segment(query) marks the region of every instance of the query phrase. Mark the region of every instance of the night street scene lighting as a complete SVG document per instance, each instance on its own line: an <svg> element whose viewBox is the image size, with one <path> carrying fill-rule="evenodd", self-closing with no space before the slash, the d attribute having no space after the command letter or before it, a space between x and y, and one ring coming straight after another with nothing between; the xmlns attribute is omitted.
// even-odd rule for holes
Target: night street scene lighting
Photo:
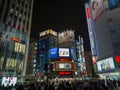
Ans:
<svg viewBox="0 0 120 90"><path fill-rule="evenodd" d="M98 90L96 89L105 90L120 90L120 24L120 1L118 0L68 0L70 1L64 0L10 0L0 0L0 90L36 90L64 90L68 89L75 90Z"/></svg>

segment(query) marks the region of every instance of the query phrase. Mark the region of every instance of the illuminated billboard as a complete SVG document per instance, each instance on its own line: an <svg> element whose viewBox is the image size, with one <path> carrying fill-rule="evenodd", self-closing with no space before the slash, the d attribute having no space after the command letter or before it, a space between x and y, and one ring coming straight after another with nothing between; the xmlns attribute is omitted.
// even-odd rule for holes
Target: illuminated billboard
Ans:
<svg viewBox="0 0 120 90"><path fill-rule="evenodd" d="M72 64L70 63L64 62L60 62L62 63L58 63L58 69L63 69L67 70L68 69L72 69Z"/></svg>
<svg viewBox="0 0 120 90"><path fill-rule="evenodd" d="M69 71L61 71L60 70L59 75L71 75L73 73Z"/></svg>
<svg viewBox="0 0 120 90"><path fill-rule="evenodd" d="M78 65L74 62L70 61L56 61L55 67L57 71L58 69L58 71L61 70L59 71L64 70L75 70L76 69L76 65Z"/></svg>
<svg viewBox="0 0 120 90"><path fill-rule="evenodd" d="M105 59L97 62L98 71L104 71L114 69L115 67L113 59L113 57L111 57L106 59Z"/></svg>
<svg viewBox="0 0 120 90"><path fill-rule="evenodd" d="M70 57L70 52L69 48L59 48L59 57Z"/></svg>
<svg viewBox="0 0 120 90"><path fill-rule="evenodd" d="M74 31L70 30L68 31L60 32L58 35L58 42L59 44L64 43L69 41L73 41L74 39Z"/></svg>
<svg viewBox="0 0 120 90"><path fill-rule="evenodd" d="M15 42L14 46L14 50L15 52L19 52L23 54L25 53L25 44L20 43L16 42Z"/></svg>
<svg viewBox="0 0 120 90"><path fill-rule="evenodd" d="M58 48L53 48L51 49L50 50L50 58L58 58Z"/></svg>
<svg viewBox="0 0 120 90"><path fill-rule="evenodd" d="M120 62L120 56L115 56L116 62Z"/></svg>
<svg viewBox="0 0 120 90"><path fill-rule="evenodd" d="M91 18L89 5L86 3L85 5L86 15L87 19L88 29L90 41L91 49L92 55L96 55L96 45L95 40L94 27L93 22Z"/></svg>
<svg viewBox="0 0 120 90"><path fill-rule="evenodd" d="M2 79L1 86L7 87L8 86L15 86L15 85L17 81L17 77L3 77Z"/></svg>
<svg viewBox="0 0 120 90"><path fill-rule="evenodd" d="M92 12L93 20L96 20L103 11L103 5L101 0L91 0L90 5L91 3Z"/></svg>
<svg viewBox="0 0 120 90"><path fill-rule="evenodd" d="M19 38L17 37L12 37L11 40L17 42L19 42Z"/></svg>
<svg viewBox="0 0 120 90"><path fill-rule="evenodd" d="M40 33L40 37L43 36L50 34L51 34L55 36L57 36L57 32L53 31L52 29L49 29Z"/></svg>

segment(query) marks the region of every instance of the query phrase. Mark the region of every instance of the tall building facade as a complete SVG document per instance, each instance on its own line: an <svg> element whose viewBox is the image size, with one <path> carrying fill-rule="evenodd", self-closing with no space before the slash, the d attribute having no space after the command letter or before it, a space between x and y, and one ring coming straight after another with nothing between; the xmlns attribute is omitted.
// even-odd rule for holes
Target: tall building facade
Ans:
<svg viewBox="0 0 120 90"><path fill-rule="evenodd" d="M70 30L66 29L65 31L58 32L58 48L54 49L51 50L51 55L50 53L51 57L51 60L54 64L53 63L54 69L53 71L56 72L59 77L74 77L74 75L77 75L77 64L76 49L75 37L74 33L75 31L71 29ZM57 53L52 53L55 52ZM56 56L56 60L55 58Z"/></svg>
<svg viewBox="0 0 120 90"><path fill-rule="evenodd" d="M33 38L30 39L29 47L29 51L27 64L26 75L28 76L32 76L34 71L33 67L34 67L35 62L36 64L36 46L37 40Z"/></svg>
<svg viewBox="0 0 120 90"><path fill-rule="evenodd" d="M120 35L119 37L120 31L120 25L119 27L120 20L119 15L120 17L120 1L118 0L99 0L93 1L95 0L90 0L90 2L85 4L85 8L88 25L88 29L90 38L91 39L92 55L96 58L92 59L94 60L93 64L94 63L95 70L96 72L99 76L104 78L108 77L112 78L111 77L117 78L120 77L120 71L119 73L120 65Z"/></svg>
<svg viewBox="0 0 120 90"><path fill-rule="evenodd" d="M36 65L34 65L35 71L34 71L36 75L40 73L47 73L49 70L48 69L50 61L50 55L49 57L50 53L49 51L51 47L52 48L57 47L57 32L56 32L51 29L47 29L49 30L46 30L42 32L40 32L39 39L37 43L36 44L36 49L37 47L36 54Z"/></svg>
<svg viewBox="0 0 120 90"><path fill-rule="evenodd" d="M3 51L1 52L0 53L0 71L1 71L3 75L22 75L20 74L25 75L26 73L26 68L28 53L29 42L31 27L32 16L33 4L33 0L0 0L0 51Z"/></svg>

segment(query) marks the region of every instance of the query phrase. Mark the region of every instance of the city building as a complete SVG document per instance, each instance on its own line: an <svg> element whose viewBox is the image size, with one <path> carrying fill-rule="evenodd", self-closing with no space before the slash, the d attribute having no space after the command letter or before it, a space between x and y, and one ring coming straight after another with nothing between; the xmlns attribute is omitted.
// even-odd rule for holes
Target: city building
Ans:
<svg viewBox="0 0 120 90"><path fill-rule="evenodd" d="M50 55L51 60L53 63L53 72L57 72L55 73L60 77L74 77L74 75L77 75L77 64L76 49L75 39L74 36L75 38L74 34L74 30L69 29L71 30L67 30L60 32L58 32L58 44L57 48L54 48L49 51L51 52ZM56 53L53 53L54 52Z"/></svg>
<svg viewBox="0 0 120 90"><path fill-rule="evenodd" d="M78 66L77 64L78 74L81 75L87 75L86 64L86 62L88 62L86 59L84 53L85 55L84 51L83 42L83 38L79 36L78 35L78 40L76 40L76 52L77 62Z"/></svg>
<svg viewBox="0 0 120 90"><path fill-rule="evenodd" d="M36 70L32 67L36 66L33 64L36 64L36 49L38 48L35 47L37 40L32 38L30 39L29 48L29 52L28 57L27 66L26 75L28 76L32 76L35 71Z"/></svg>
<svg viewBox="0 0 120 90"><path fill-rule="evenodd" d="M32 15L33 7L33 0L0 0L0 71L4 76L15 75L23 75L23 77L26 73L26 69L28 54L29 41L31 28Z"/></svg>
<svg viewBox="0 0 120 90"><path fill-rule="evenodd" d="M84 52L85 62L87 74L87 76L92 77L94 77L95 76L94 69L93 65L91 52Z"/></svg>
<svg viewBox="0 0 120 90"><path fill-rule="evenodd" d="M120 71L119 73L120 67L120 34L120 27L119 22L120 24L120 17L119 19L120 13L120 4L119 0L99 0L93 1L95 0L91 0L87 3L85 3L85 8L87 21L88 25L88 29L91 45L91 49L93 58L94 68L96 73L102 78L115 78L115 79L120 77Z"/></svg>
<svg viewBox="0 0 120 90"><path fill-rule="evenodd" d="M37 51L36 52L36 65L33 67L36 67L35 72L45 74L43 73L48 73L49 71L50 59L50 55L49 57L50 53L49 51L52 47L53 48L57 47L57 32L56 32L51 29L47 29L49 30L46 30L42 32L40 32L39 39L37 43L36 44Z"/></svg>
<svg viewBox="0 0 120 90"><path fill-rule="evenodd" d="M83 38L80 37L80 41L76 41L75 43L74 32L73 30L68 30L61 32L56 32L50 29L49 29L42 32L40 32L39 39L36 43L35 46L36 49L35 54L33 69L34 69L33 72L35 76L40 77L45 74L49 74L48 73L52 76L49 77L55 76L62 77L73 77L78 75L78 70L79 68L79 72L86 72L85 61L84 53L83 42ZM79 50L75 47L77 46L79 49ZM80 60L81 58L81 62L80 64ZM79 61L79 65L77 64ZM76 52L78 51L79 53ZM78 54L78 58L77 56ZM84 62L84 66L83 64ZM82 66L79 66L80 65Z"/></svg>

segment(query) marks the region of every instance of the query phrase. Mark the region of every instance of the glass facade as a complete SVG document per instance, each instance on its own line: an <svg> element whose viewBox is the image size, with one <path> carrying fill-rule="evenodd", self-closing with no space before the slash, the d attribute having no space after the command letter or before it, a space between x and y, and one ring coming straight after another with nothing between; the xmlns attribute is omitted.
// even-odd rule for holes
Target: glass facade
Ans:
<svg viewBox="0 0 120 90"><path fill-rule="evenodd" d="M19 73L20 75L23 66L23 62L25 55L26 44L25 46L26 40L25 42L26 38L26 34L23 32L18 31L20 30L15 30L14 28L10 28L9 26L2 25L1 29L0 30L1 32L2 30L2 35L0 43L1 44L0 51L3 51L0 54L0 70L3 71L7 72L7 73L12 72ZM6 27L6 32L5 30Z"/></svg>
<svg viewBox="0 0 120 90"><path fill-rule="evenodd" d="M21 0L16 0L14 3L14 0L0 0L0 68L2 75L21 75L27 71L23 70L27 68L25 67L25 63L27 60L28 53L29 41L30 31L32 12L33 5L33 0L32 0L26 4L26 2L24 2ZM25 6L30 5L31 7L30 9L28 9L30 8ZM31 1L32 3L30 3ZM29 17L28 15L29 13Z"/></svg>

